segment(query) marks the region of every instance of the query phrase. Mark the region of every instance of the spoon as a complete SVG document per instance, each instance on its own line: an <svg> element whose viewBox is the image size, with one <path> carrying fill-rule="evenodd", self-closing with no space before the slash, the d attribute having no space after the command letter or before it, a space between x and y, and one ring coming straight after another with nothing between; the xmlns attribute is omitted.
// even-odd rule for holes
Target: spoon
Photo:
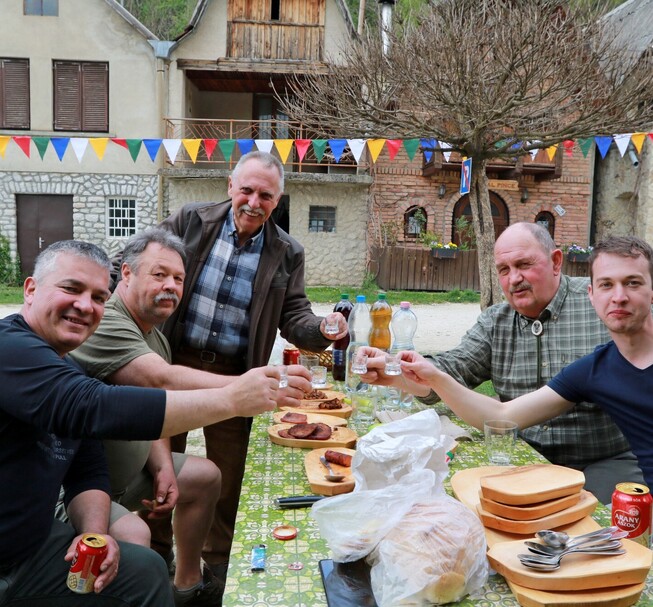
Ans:
<svg viewBox="0 0 653 607"><path fill-rule="evenodd" d="M523 555L523 558L520 558L520 562L527 567L543 571L553 571L558 569L561 565L560 561L563 555L560 556L557 560L553 560L549 562L545 561L541 561L535 558L531 558L532 555ZM581 553L592 554L600 556L614 556L626 554L626 550L621 549L601 551L591 550L579 550L581 549L572 551L575 553Z"/></svg>
<svg viewBox="0 0 653 607"><path fill-rule="evenodd" d="M334 482L340 482L344 480L345 476L340 474L335 474L329 463L324 456L320 456L320 461L325 467L328 471L330 473L323 476L327 481Z"/></svg>
<svg viewBox="0 0 653 607"><path fill-rule="evenodd" d="M559 565L562 558L568 554L576 553L580 553L604 555L623 554L622 546L621 542L616 540L605 542L600 542L593 544L585 544L580 546L568 548L558 554L549 556L533 554L522 554L518 555L519 560L524 564L528 566L533 563L547 565Z"/></svg>
<svg viewBox="0 0 653 607"><path fill-rule="evenodd" d="M529 541L524 542L530 551L539 554L550 556L554 556L560 553L566 548L586 545L589 543L595 543L603 541L615 540L627 537L628 533L624 531L612 532L608 529L604 529L602 534L598 533L590 536L580 536L570 539L565 547L555 548L548 545Z"/></svg>
<svg viewBox="0 0 653 607"><path fill-rule="evenodd" d="M535 536L542 540L547 545L554 548L563 548L570 542L575 543L586 538L590 538L596 535L602 535L606 533L614 533L619 531L619 527L613 526L614 527L603 528L581 535L570 538L570 536L566 533L561 531L545 530L538 531Z"/></svg>

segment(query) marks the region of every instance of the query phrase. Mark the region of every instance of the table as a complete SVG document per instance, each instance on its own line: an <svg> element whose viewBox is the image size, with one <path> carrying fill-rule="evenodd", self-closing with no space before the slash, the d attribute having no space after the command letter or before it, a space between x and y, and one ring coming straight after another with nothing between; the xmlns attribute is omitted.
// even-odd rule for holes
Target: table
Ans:
<svg viewBox="0 0 653 607"><path fill-rule="evenodd" d="M224 607L328 607L318 567L319 559L330 558L328 546L320 536L315 522L310 516L310 508L283 510L274 507L274 499L278 497L312 494L304 470L304 457L307 450L277 446L269 440L267 429L272 423L271 413L255 418L249 446L247 461L223 603ZM462 606L486 606L519 607L504 578L493 574L484 588L477 594L458 603ZM458 470L487 464L481 433L456 419L456 423L468 428L474 437L474 441L461 441L450 467L451 475ZM523 441L519 440L514 459L516 466L547 461ZM250 572L251 548L260 543L267 544L267 566L265 572ZM280 524L292 525L299 530L297 538L289 541L280 541L273 538L270 532ZM649 575L645 590L637 605L653 605L653 576ZM610 513L600 504L593 516L603 526L610 525ZM299 572L288 568L293 563L301 563L303 567ZM452 492L447 480L445 487Z"/></svg>

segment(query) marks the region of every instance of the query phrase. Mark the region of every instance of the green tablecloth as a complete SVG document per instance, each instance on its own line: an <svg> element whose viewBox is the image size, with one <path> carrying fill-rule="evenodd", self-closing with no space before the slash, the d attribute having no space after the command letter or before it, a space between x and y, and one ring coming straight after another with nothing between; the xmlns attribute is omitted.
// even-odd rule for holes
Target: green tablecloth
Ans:
<svg viewBox="0 0 653 607"><path fill-rule="evenodd" d="M223 605L229 607L326 607L326 599L318 567L319 559L329 558L329 551L310 515L310 508L282 510L275 507L273 501L277 497L312 494L303 469L306 450L277 446L269 440L267 429L273 422L270 414L255 419L251 437ZM518 603L503 578L494 574L480 593L459 603L461 605L518 607ZM450 467L451 473L466 468L488 465L480 432L472 428L473 441L461 441ZM260 542L267 545L267 566L265 572L250 572L250 550ZM545 460L526 443L518 441L513 464L523 465ZM290 524L299 530L296 540L280 541L272 537L271 531L280 524ZM646 589L637 605L653 605L653 580L649 574ZM593 517L602 525L607 526L611 523L609 511L600 505ZM299 571L288 567L298 563L303 566Z"/></svg>

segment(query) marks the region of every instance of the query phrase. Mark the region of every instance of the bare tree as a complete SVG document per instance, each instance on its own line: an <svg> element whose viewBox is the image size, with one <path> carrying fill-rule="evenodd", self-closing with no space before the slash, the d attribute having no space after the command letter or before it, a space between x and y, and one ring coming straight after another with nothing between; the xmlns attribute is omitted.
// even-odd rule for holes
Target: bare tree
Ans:
<svg viewBox="0 0 653 607"><path fill-rule="evenodd" d="M390 49L386 56L379 36L368 36L342 50L346 64L331 66L327 75L294 80L282 102L287 113L294 119L307 123L324 135L345 137L432 138L451 144L453 150L473 159L470 200L478 249L482 308L502 300L493 260L494 233L486 172L487 160L496 158L513 159L533 149L549 147L564 140L643 130L653 124L653 64L650 53L642 57L631 56L615 43L619 30L600 18L602 6L576 1L573 7L561 0L442 0L431 4L418 16L392 31Z"/></svg>

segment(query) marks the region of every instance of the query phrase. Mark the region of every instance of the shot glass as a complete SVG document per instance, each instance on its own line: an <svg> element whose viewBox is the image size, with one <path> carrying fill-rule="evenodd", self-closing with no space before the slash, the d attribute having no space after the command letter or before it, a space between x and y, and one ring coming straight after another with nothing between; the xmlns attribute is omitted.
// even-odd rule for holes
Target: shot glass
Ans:
<svg viewBox="0 0 653 607"><path fill-rule="evenodd" d="M287 367L286 365L277 365L277 369L279 370L280 376L279 384L279 388L284 388L288 386L288 382Z"/></svg>
<svg viewBox="0 0 653 607"><path fill-rule="evenodd" d="M518 427L516 423L508 420L489 420L484 422L485 443L489 464L504 466L510 465L515 443L517 437Z"/></svg>
<svg viewBox="0 0 653 607"><path fill-rule="evenodd" d="M363 374L367 373L367 365L368 355L364 354L357 349L353 357L352 366L352 372L356 374Z"/></svg>
<svg viewBox="0 0 653 607"><path fill-rule="evenodd" d="M317 365L310 368L311 380L311 384L313 388L324 388L327 384L327 370L326 366Z"/></svg>
<svg viewBox="0 0 653 607"><path fill-rule="evenodd" d="M327 316L325 319L325 333L328 335L337 335L339 332L339 328L338 317L334 316Z"/></svg>
<svg viewBox="0 0 653 607"><path fill-rule="evenodd" d="M311 367L318 366L319 364L319 355L314 355L300 354L299 360L299 364L306 368L310 371Z"/></svg>
<svg viewBox="0 0 653 607"><path fill-rule="evenodd" d="M400 359L398 355L386 354L385 357L385 367L384 371L386 375L392 376L396 376L401 375L402 372L400 363Z"/></svg>

